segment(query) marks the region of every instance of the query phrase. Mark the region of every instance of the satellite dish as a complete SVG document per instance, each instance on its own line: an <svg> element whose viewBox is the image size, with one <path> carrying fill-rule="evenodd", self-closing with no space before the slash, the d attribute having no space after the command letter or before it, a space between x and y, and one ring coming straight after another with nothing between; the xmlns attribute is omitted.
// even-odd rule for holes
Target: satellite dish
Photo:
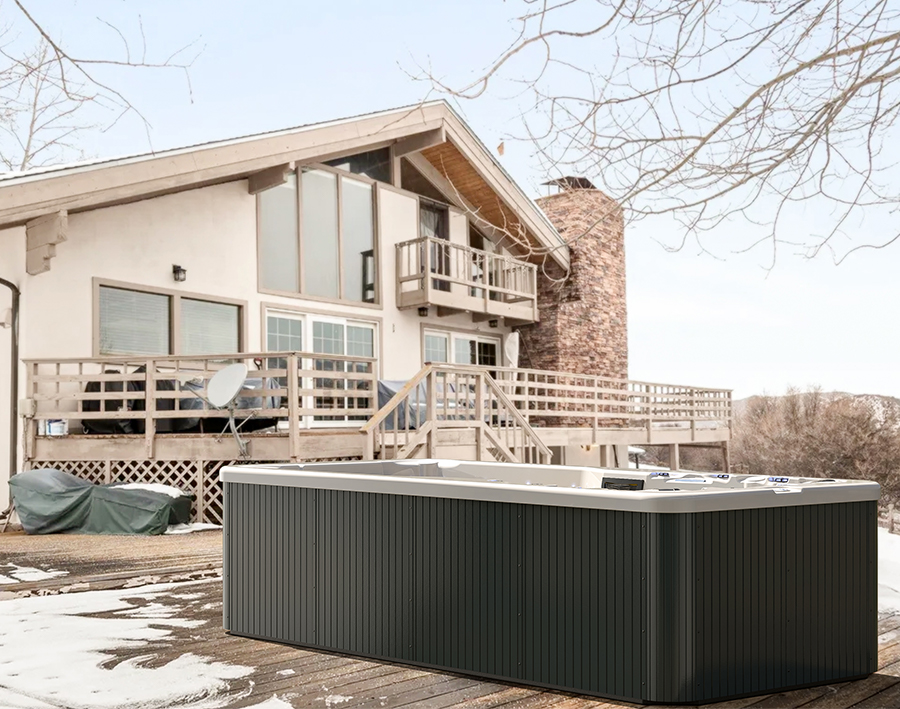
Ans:
<svg viewBox="0 0 900 709"><path fill-rule="evenodd" d="M207 387L207 399L209 403L217 408L223 408L228 407L242 390L249 371L247 366L242 363L236 363L226 367L215 374L209 381Z"/></svg>

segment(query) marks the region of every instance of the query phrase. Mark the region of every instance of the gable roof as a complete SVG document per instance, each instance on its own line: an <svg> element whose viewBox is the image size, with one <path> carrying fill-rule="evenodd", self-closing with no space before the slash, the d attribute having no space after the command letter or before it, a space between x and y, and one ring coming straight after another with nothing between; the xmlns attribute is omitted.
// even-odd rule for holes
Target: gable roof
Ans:
<svg viewBox="0 0 900 709"><path fill-rule="evenodd" d="M32 219L55 211L66 210L73 213L244 178L263 170L285 164L319 161L392 143L409 136L443 128L448 142L461 153L507 208L519 219L527 234L564 268L568 267L569 255L567 246L542 211L524 192L447 102L440 100L363 115L161 151L47 167L0 175L0 228L22 224Z"/></svg>

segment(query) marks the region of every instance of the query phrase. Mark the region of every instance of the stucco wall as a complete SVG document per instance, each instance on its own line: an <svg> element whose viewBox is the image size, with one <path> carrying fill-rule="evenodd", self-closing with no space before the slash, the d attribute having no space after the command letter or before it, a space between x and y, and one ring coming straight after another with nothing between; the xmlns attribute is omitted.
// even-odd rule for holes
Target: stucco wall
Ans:
<svg viewBox="0 0 900 709"><path fill-rule="evenodd" d="M10 349L12 330L8 328L0 328L0 510L6 509L9 501L7 481L10 473L9 466L9 418L10 384ZM0 231L0 276L23 289L25 280L25 243L24 228ZM11 294L7 288L0 286L0 320L11 306ZM20 371L19 384L21 392L24 381L24 372ZM21 461L21 446L18 446L17 457ZM19 426L19 441L21 441L21 426Z"/></svg>
<svg viewBox="0 0 900 709"><path fill-rule="evenodd" d="M25 276L25 228L0 230L0 275L22 285L20 356L26 358L94 357L94 278L150 287L246 301L246 343L248 351L263 351L262 304L376 321L379 332L380 377L388 379L407 379L421 369L422 324L439 329L478 331L494 336L506 335L508 328L490 329L486 323L473 323L470 315L460 314L447 317L419 317L416 310L398 311L395 304L395 243L418 237L418 207L414 196L378 186L378 224L381 279L381 306L373 308L260 293L257 286L256 230L256 198L248 194L246 180L70 215L67 241L59 244L49 272L33 276ZM0 330L0 481L7 478L5 420L7 405L8 330ZM466 237L465 217L457 214L451 221L451 235L463 244ZM188 269L186 282L176 283L172 278L173 263ZM5 308L5 294L0 292L0 312ZM6 493L6 485L0 485L0 503Z"/></svg>

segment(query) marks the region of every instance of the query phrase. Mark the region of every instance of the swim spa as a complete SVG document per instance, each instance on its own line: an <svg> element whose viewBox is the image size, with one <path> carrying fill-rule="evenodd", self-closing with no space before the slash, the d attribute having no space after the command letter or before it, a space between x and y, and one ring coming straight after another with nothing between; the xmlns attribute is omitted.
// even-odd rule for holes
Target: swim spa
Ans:
<svg viewBox="0 0 900 709"><path fill-rule="evenodd" d="M224 628L234 634L640 703L697 703L859 678L876 670L877 581L876 520L877 483L859 481L416 460L403 461L231 466L220 473L225 491L224 558Z"/></svg>

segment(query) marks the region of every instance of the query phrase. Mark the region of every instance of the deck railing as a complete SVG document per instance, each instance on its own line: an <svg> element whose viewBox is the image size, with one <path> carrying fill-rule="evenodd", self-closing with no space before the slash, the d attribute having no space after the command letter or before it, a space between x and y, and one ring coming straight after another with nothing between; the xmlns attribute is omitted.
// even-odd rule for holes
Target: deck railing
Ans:
<svg viewBox="0 0 900 709"><path fill-rule="evenodd" d="M234 405L241 419L266 419L276 426L280 421L293 440L302 428L346 426L357 427L377 410L376 359L316 353L265 352L198 356L119 357L23 360L27 370L26 395L31 407L26 412L26 446L38 435L54 435L56 421L69 433L77 433L78 425L98 428L98 421L111 428L111 433L144 435L149 449L157 432L178 432L212 419L220 426L227 413L208 404L205 396L210 378L223 367L236 362L245 362L251 372Z"/></svg>
<svg viewBox="0 0 900 709"><path fill-rule="evenodd" d="M397 302L402 307L434 303L451 307L456 303L463 309L502 315L523 316L536 320L537 280L537 266L510 256L496 254L432 237L424 237L396 244Z"/></svg>
<svg viewBox="0 0 900 709"><path fill-rule="evenodd" d="M532 425L617 425L623 427L650 427L654 425L689 426L693 428L705 426L729 426L733 415L731 390L675 385L533 369L492 367L491 371L499 386Z"/></svg>
<svg viewBox="0 0 900 709"><path fill-rule="evenodd" d="M414 377L360 429L366 436L366 458L399 459L413 457L422 449L427 458L437 456L441 432L468 430L472 432L476 460L498 460L503 462L550 463L551 452L488 371L482 368L429 363Z"/></svg>
<svg viewBox="0 0 900 709"><path fill-rule="evenodd" d="M421 429L427 423L434 428L472 427L472 420L485 422L486 440L502 458L504 446L517 457L541 450L530 431L533 427L654 428L718 428L731 426L732 408L731 390L682 386L531 369L435 364L426 365L386 407L378 408L375 359L315 353L264 352L200 356L120 357L25 360L27 375L25 394L26 458L34 448L35 436L58 434L68 423L68 434L80 433L84 425L97 431L99 421L114 435L143 436L151 458L155 434L185 432L222 433L227 413L206 404L206 385L215 372L234 361L245 361L250 368L248 383L236 402L240 419L265 420L278 434L290 436L291 458L299 457L301 431L313 428L346 428L367 433L378 428L376 448L389 447L393 455L409 454L415 446L432 445L435 438Z"/></svg>

